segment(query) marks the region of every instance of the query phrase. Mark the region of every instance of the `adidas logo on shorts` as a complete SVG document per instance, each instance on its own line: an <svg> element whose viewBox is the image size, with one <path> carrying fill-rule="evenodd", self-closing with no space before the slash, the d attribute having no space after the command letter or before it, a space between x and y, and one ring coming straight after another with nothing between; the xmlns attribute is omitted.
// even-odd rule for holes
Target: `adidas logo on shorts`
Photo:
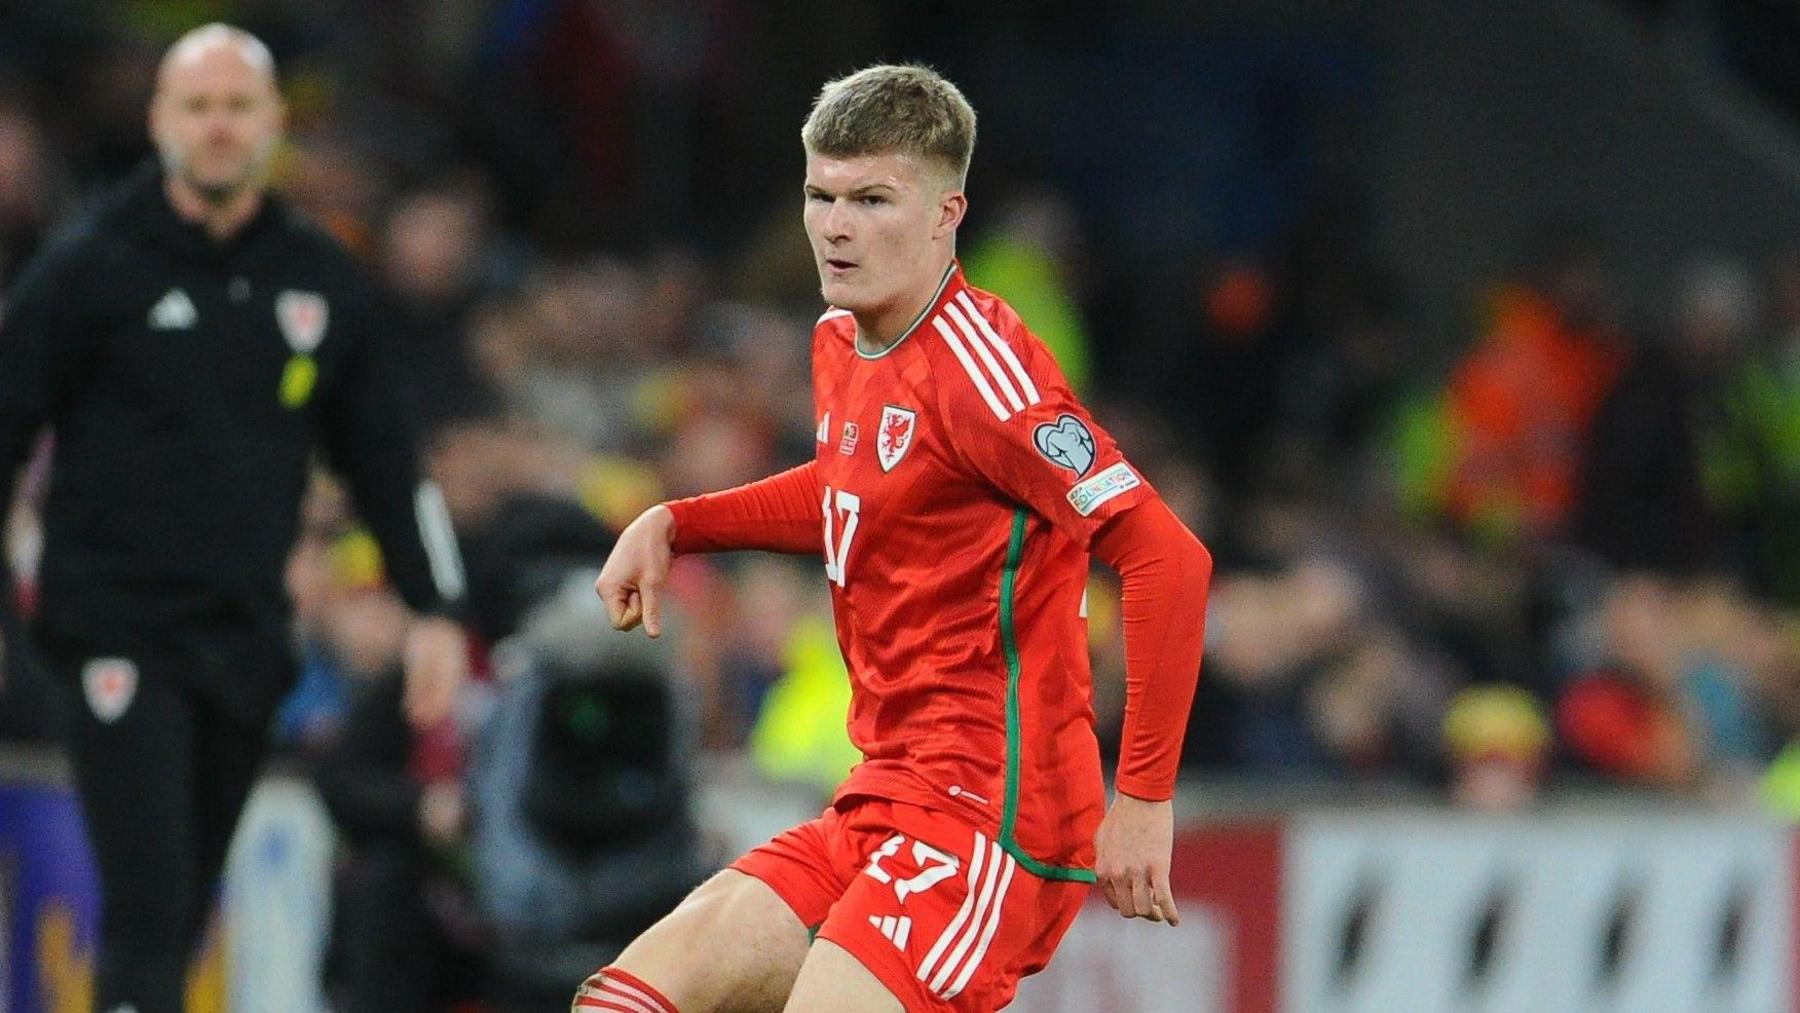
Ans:
<svg viewBox="0 0 1800 1013"><path fill-rule="evenodd" d="M894 943L896 947L904 951L910 934L912 919L906 916L895 917L870 915L869 923L886 938Z"/></svg>

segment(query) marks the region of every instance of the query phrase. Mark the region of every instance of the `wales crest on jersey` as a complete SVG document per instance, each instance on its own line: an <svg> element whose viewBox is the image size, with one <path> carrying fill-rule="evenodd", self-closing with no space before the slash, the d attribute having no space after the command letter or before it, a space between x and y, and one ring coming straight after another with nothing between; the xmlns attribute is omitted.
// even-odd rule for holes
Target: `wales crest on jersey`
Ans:
<svg viewBox="0 0 1800 1013"><path fill-rule="evenodd" d="M285 290L278 294L275 303L276 320L284 338L297 355L309 355L317 348L325 334L329 319L329 305L324 296L316 292Z"/></svg>
<svg viewBox="0 0 1800 1013"><path fill-rule="evenodd" d="M884 406L880 422L877 443L878 458L884 473L892 470L908 452L914 440L917 416L916 410L889 404Z"/></svg>

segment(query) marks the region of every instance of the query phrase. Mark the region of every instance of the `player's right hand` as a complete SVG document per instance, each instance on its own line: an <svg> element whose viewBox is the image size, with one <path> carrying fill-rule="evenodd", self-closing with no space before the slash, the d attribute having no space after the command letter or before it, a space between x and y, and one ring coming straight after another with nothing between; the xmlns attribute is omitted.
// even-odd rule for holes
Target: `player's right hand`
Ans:
<svg viewBox="0 0 1800 1013"><path fill-rule="evenodd" d="M595 582L595 590L607 608L613 628L626 632L641 624L649 636L658 637L661 631L660 612L662 591L665 586L673 555L671 545L674 534L674 516L666 507L659 504L645 511L622 532Z"/></svg>

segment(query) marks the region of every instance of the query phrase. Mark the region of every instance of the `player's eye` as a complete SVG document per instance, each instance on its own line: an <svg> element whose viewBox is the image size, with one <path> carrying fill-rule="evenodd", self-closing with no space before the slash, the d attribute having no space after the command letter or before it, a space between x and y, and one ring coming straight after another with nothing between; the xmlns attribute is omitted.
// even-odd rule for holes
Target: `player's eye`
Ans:
<svg viewBox="0 0 1800 1013"><path fill-rule="evenodd" d="M883 204L887 202L884 196L873 194L862 195L859 201L866 206L873 206Z"/></svg>
<svg viewBox="0 0 1800 1013"><path fill-rule="evenodd" d="M829 203L832 199L829 195L821 191L808 191L805 196L809 201Z"/></svg>

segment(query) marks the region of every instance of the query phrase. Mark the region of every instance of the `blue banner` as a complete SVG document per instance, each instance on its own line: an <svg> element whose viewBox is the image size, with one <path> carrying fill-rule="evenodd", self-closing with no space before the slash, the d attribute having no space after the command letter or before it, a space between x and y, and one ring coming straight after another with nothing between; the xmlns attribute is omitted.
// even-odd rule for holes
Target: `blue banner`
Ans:
<svg viewBox="0 0 1800 1013"><path fill-rule="evenodd" d="M72 792L60 787L0 781L0 918L4 923L4 967L0 967L0 999L8 1013L85 1013L92 1008L92 974L99 910L97 879L77 801Z"/></svg>

